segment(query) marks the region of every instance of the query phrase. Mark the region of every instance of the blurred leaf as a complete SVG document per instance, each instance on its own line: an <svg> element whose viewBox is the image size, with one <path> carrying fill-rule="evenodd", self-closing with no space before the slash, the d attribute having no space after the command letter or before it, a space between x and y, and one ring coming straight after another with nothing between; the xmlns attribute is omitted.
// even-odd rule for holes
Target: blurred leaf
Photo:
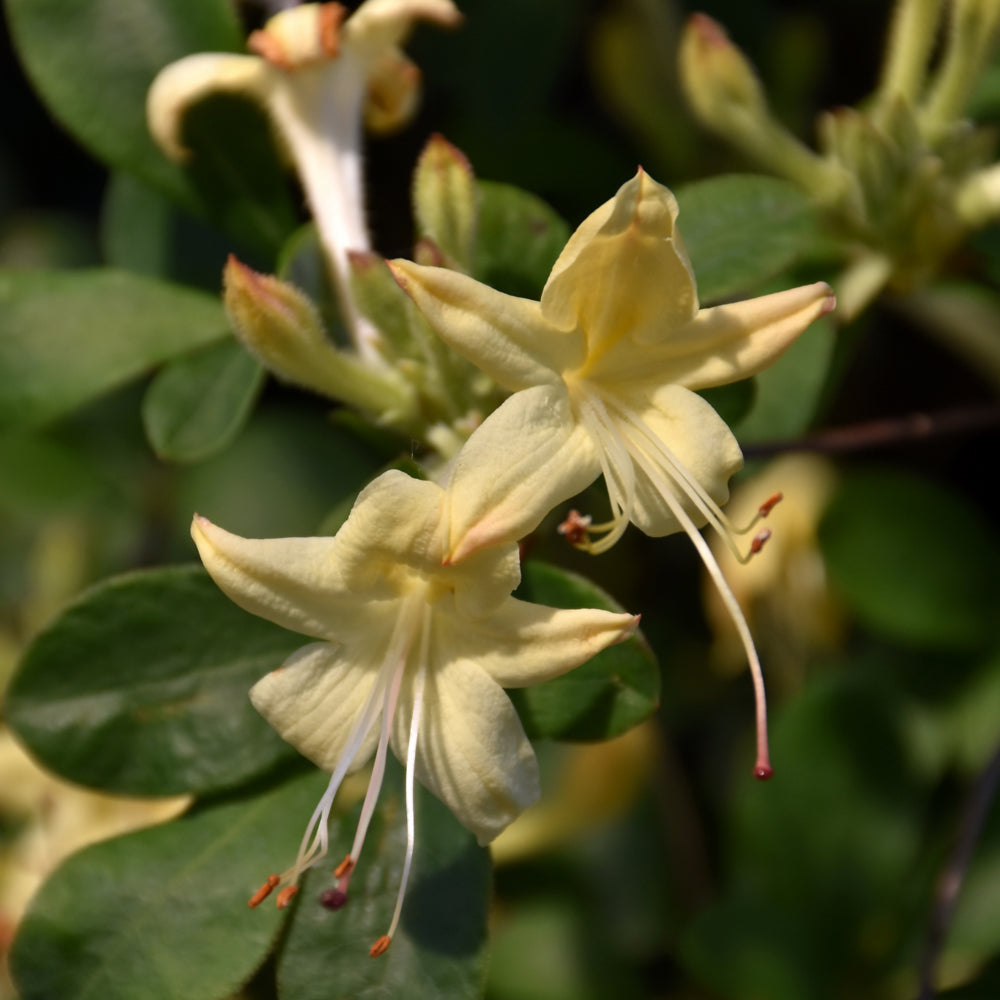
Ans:
<svg viewBox="0 0 1000 1000"><path fill-rule="evenodd" d="M871 471L845 476L821 523L820 541L831 579L860 621L889 638L913 645L947 649L973 649L996 638L996 611L1000 601L1000 565L997 538L981 515L961 498L933 482L898 472Z"/></svg>
<svg viewBox="0 0 1000 1000"><path fill-rule="evenodd" d="M804 333L772 364L753 378L754 392L751 406L736 428L738 439L747 442L777 441L795 438L808 428L813 421L823 393L836 342L834 326L827 320L819 320L812 323Z"/></svg>
<svg viewBox="0 0 1000 1000"><path fill-rule="evenodd" d="M227 254L233 251L232 239L188 214L158 191L129 174L120 171L112 174L106 189L100 221L102 246L106 262L112 267L196 286L218 295Z"/></svg>
<svg viewBox="0 0 1000 1000"><path fill-rule="evenodd" d="M155 145L146 127L145 96L157 72L180 57L199 51L243 51L245 41L232 3L222 0L14 0L6 5L13 38L30 78L56 118L98 158L138 176L200 214L225 221L233 231L275 247L295 219L286 186L279 181L279 168L259 114L251 121L245 108L234 109L234 102L210 102L212 109L194 109L184 130L197 155L189 168L181 168L167 160Z"/></svg>
<svg viewBox="0 0 1000 1000"><path fill-rule="evenodd" d="M94 466L79 451L42 433L4 434L0 443L0 508L30 516L39 517L70 509L100 497L108 485Z"/></svg>
<svg viewBox="0 0 1000 1000"><path fill-rule="evenodd" d="M22 1000L215 1000L235 993L263 960L282 922L283 914L271 905L250 911L247 900L295 837L293 816L307 815L324 788L325 775L312 773L251 797L234 798L198 807L180 820L93 846L70 858L45 884L28 911L12 948L11 966Z"/></svg>
<svg viewBox="0 0 1000 1000"><path fill-rule="evenodd" d="M144 427L155 452L163 459L182 462L199 461L225 448L235 437L247 420L264 379L264 370L237 342L226 341L174 361L160 372L152 382L143 401L142 414Z"/></svg>
<svg viewBox="0 0 1000 1000"><path fill-rule="evenodd" d="M223 594L200 567L174 567L123 575L89 590L33 641L10 685L5 702L6 721L34 755L57 774L92 788L137 795L202 793L232 786L265 773L294 753L254 711L247 696L248 688L303 643L303 638L242 611Z"/></svg>
<svg viewBox="0 0 1000 1000"><path fill-rule="evenodd" d="M124 272L109 270L62 272L0 271L0 370L5 374L0 389L0 426L26 426L52 420L126 382L171 357L228 335L220 299L200 292Z"/></svg>
<svg viewBox="0 0 1000 1000"><path fill-rule="evenodd" d="M776 777L764 784L751 780L748 767L736 795L726 895L699 915L684 935L681 952L685 963L702 984L731 1000L833 1000L844 996L878 997L913 943L913 913L925 911L931 878L918 865L924 804L902 742L896 693L883 683L875 662L817 676L804 693L782 709L773 730L772 753Z"/></svg>
<svg viewBox="0 0 1000 1000"><path fill-rule="evenodd" d="M438 800L418 784L415 789L416 851L400 924L388 952L376 959L368 958L369 947L388 930L400 885L406 840L403 770L390 761L361 859L352 883L350 900L345 910L330 912L316 902L315 878L300 895L278 964L279 995L299 1000L380 1000L385 997L405 996L407 1000L480 998L486 963L486 920L490 894L490 856ZM353 827L360 815L360 804L339 828ZM330 837L342 841L346 853L348 836Z"/></svg>
<svg viewBox="0 0 1000 1000"><path fill-rule="evenodd" d="M510 185L478 180L479 212L473 272L478 280L509 294L538 298L556 259L569 238L570 232L565 222L540 198Z"/></svg>
<svg viewBox="0 0 1000 1000"><path fill-rule="evenodd" d="M816 230L816 211L809 198L791 182L755 175L727 175L685 185L675 193L680 207L678 229L689 254L696 278L700 301L707 302L733 296L754 288L794 263L799 256L811 248Z"/></svg>
<svg viewBox="0 0 1000 1000"><path fill-rule="evenodd" d="M580 740L606 739L621 733L647 718L657 708L659 699L659 673L656 660L645 639L638 635L622 643L605 649L583 665L556 679L532 686L508 691L529 737ZM515 595L520 599L561 608L591 607L618 612L623 610L612 598L584 577L540 562L528 562L523 567L523 580Z"/></svg>

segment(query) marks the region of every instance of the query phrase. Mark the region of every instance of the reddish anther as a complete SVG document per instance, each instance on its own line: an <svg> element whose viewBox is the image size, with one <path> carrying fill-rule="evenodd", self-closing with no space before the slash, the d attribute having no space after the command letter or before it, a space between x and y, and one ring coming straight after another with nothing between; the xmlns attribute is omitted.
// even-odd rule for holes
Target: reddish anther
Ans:
<svg viewBox="0 0 1000 1000"><path fill-rule="evenodd" d="M288 886L279 893L276 902L277 908L282 909L286 908L294 897L298 892L298 887L294 885Z"/></svg>
<svg viewBox="0 0 1000 1000"><path fill-rule="evenodd" d="M347 894L341 890L336 888L331 888L322 893L319 900L322 906L331 910L336 910L342 908L346 903L348 899Z"/></svg>
<svg viewBox="0 0 1000 1000"><path fill-rule="evenodd" d="M375 958L380 956L385 953L391 943L391 938L387 935L383 935L372 945L369 951L370 957Z"/></svg>
<svg viewBox="0 0 1000 1000"><path fill-rule="evenodd" d="M280 881L280 877L275 874L271 874L265 882L253 895L248 902L249 908L256 908L263 900L267 898Z"/></svg>
<svg viewBox="0 0 1000 1000"><path fill-rule="evenodd" d="M764 545L770 538L772 534L771 529L764 529L755 536L751 543L750 550L751 554L756 554L760 552Z"/></svg>
<svg viewBox="0 0 1000 1000"><path fill-rule="evenodd" d="M782 492L776 492L761 505L758 510L758 515L762 518L767 517L773 509L783 498Z"/></svg>
<svg viewBox="0 0 1000 1000"><path fill-rule="evenodd" d="M334 872L334 876L339 879L344 877L352 872L356 863L350 855L347 855L337 867Z"/></svg>
<svg viewBox="0 0 1000 1000"><path fill-rule="evenodd" d="M579 511L574 509L569 512L566 518L557 528L557 532L565 537L570 544L577 546L585 543L588 538L588 532L592 522L590 516L581 515Z"/></svg>

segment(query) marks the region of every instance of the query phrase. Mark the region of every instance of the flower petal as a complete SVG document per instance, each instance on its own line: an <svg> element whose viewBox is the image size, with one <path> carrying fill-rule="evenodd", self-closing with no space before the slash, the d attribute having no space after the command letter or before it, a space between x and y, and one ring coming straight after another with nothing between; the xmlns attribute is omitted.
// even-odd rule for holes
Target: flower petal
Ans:
<svg viewBox="0 0 1000 1000"><path fill-rule="evenodd" d="M344 583L336 555L337 539L328 537L306 538L246 539L228 532L200 516L194 516L191 532L205 567L220 588L240 607L281 626L313 637L335 641L347 641L352 636L362 633L368 620L366 594L354 594Z"/></svg>
<svg viewBox="0 0 1000 1000"><path fill-rule="evenodd" d="M247 95L256 98L266 107L276 80L276 70L255 56L224 53L198 53L181 59L165 67L155 78L147 96L146 109L148 126L156 142L169 157L177 161L184 161L190 153L182 141L184 116L191 106L208 97L218 93Z"/></svg>
<svg viewBox="0 0 1000 1000"><path fill-rule="evenodd" d="M492 840L522 811L539 797L539 776L536 758L514 707L498 683L472 661L452 659L433 642L430 654L433 667L427 671L423 708L416 751L416 777L452 810L456 817L485 844ZM409 670L393 725L392 747L398 758L405 761L412 715L414 672Z"/></svg>
<svg viewBox="0 0 1000 1000"><path fill-rule="evenodd" d="M445 342L504 387L512 391L556 381L561 370L581 364L585 343L581 335L551 328L542 317L539 302L503 294L463 274L442 268L422 266L403 259L387 262L396 279Z"/></svg>
<svg viewBox="0 0 1000 1000"><path fill-rule="evenodd" d="M458 623L454 616L439 613L435 620L435 635L440 637L440 648L450 647L460 653L460 658L473 661L503 687L521 687L551 679L577 667L605 648L625 640L635 632L639 621L638 616L595 609L557 609L510 598L489 616L479 621Z"/></svg>
<svg viewBox="0 0 1000 1000"><path fill-rule="evenodd" d="M348 519L338 533L336 555L345 586L371 600L393 600L405 594L418 581L435 580L443 593L454 592L461 615L476 617L491 612L521 582L517 545L495 546L457 566L445 565L445 547L449 536L448 525L443 521L445 492L437 483L413 479L398 470L390 470L373 481L358 497Z"/></svg>
<svg viewBox="0 0 1000 1000"><path fill-rule="evenodd" d="M457 562L481 548L503 541L516 541L534 529L554 506L589 485L599 473L598 457L590 437L575 419L565 388L560 384L528 388L510 397L475 431L459 453L448 489L450 529L450 561Z"/></svg>
<svg viewBox="0 0 1000 1000"><path fill-rule="evenodd" d="M462 15L451 0L366 0L345 22L341 31L342 45L365 58L374 59L387 49L402 42L416 20L428 20L447 27L455 26L461 22Z"/></svg>
<svg viewBox="0 0 1000 1000"><path fill-rule="evenodd" d="M693 318L698 307L694 278L685 252L673 229L678 210L673 194L640 170L636 177L621 187L613 199L586 219L563 250L541 295L542 316L555 328L584 330L588 349L587 365L578 374L586 378L592 365L606 350L623 341L644 345L660 340Z"/></svg>
<svg viewBox="0 0 1000 1000"><path fill-rule="evenodd" d="M634 396L629 402L635 406L635 416L669 451L690 477L697 481L717 505L723 505L729 497L728 480L742 467L743 461L739 445L726 424L706 401L693 392L676 385L660 386L644 403ZM664 499L660 489L636 463L636 500L631 521L648 536L659 537L683 530ZM673 484L672 495L677 498L696 525L703 525L706 519L691 501L689 490L677 484L677 476L668 473L663 477ZM655 464L662 469L668 465L662 459Z"/></svg>
<svg viewBox="0 0 1000 1000"><path fill-rule="evenodd" d="M332 772L343 753L368 696L378 676L378 652L373 650L370 658L362 660L344 653L328 643L319 643L306 646L296 652L281 666L258 681L249 692L255 708L280 736L320 768ZM361 741L349 769L349 773L362 766L372 754L378 737L380 710L371 728Z"/></svg>
<svg viewBox="0 0 1000 1000"><path fill-rule="evenodd" d="M602 363L601 378L610 380L632 378L644 381L653 369L659 382L673 382L693 390L725 384L749 377L774 362L813 321L832 310L836 303L832 290L824 281L813 284L747 300L702 310L686 327L675 332L669 341L654 346L644 355L630 355L623 350L607 357Z"/></svg>

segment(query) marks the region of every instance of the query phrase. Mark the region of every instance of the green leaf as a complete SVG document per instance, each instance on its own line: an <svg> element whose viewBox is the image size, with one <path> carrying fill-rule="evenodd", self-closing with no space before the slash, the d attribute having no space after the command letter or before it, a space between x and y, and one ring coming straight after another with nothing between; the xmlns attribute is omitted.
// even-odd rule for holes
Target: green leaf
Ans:
<svg viewBox="0 0 1000 1000"><path fill-rule="evenodd" d="M701 301L708 302L735 295L753 288L785 269L811 246L816 230L816 212L809 199L798 187L786 181L755 175L727 175L685 185L676 192L680 210L678 228L692 263Z"/></svg>
<svg viewBox="0 0 1000 1000"><path fill-rule="evenodd" d="M1000 545L982 516L965 501L933 482L898 472L867 471L844 478L821 523L820 541L831 579L860 621L885 636L908 644L944 649L974 649L996 638L996 610L1000 603Z"/></svg>
<svg viewBox="0 0 1000 1000"><path fill-rule="evenodd" d="M386 954L371 960L367 950L389 927L400 883L406 840L406 819L402 769L390 761L363 853L351 885L351 897L345 909L330 912L317 904L317 878L311 879L297 899L292 923L278 962L279 995L297 1000L375 1000L397 996L415 1000L479 998L482 994L487 948L486 920L490 894L490 856L438 800L418 784L415 788L416 851L400 925ZM347 851L361 805L330 834L335 865Z"/></svg>
<svg viewBox="0 0 1000 1000"><path fill-rule="evenodd" d="M834 327L829 320L817 320L774 363L753 378L754 391L749 412L739 420L735 429L741 442L754 442L784 440L796 437L808 428L814 419L824 391L836 341Z"/></svg>
<svg viewBox="0 0 1000 1000"><path fill-rule="evenodd" d="M537 299L559 254L570 236L569 227L550 206L536 196L510 185L478 180L479 212L473 272L477 279L503 292Z"/></svg>
<svg viewBox="0 0 1000 1000"><path fill-rule="evenodd" d="M638 635L625 642L604 650L583 665L554 680L508 692L517 709L529 737L581 740L607 739L623 732L647 718L659 705L659 674L656 660L645 639ZM618 612L624 611L610 596L582 576L539 562L529 562L524 565L522 583L516 594L518 598L561 608L591 607Z"/></svg>
<svg viewBox="0 0 1000 1000"><path fill-rule="evenodd" d="M284 918L272 905L249 910L246 900L296 841L297 817L308 815L324 786L326 776L314 772L266 792L198 807L180 820L99 844L71 857L44 885L21 924L11 955L12 973L23 1000L212 1000L233 994L263 961Z"/></svg>
<svg viewBox="0 0 1000 1000"><path fill-rule="evenodd" d="M88 591L36 638L27 651L6 695L5 714L7 722L40 762L69 780L108 791L142 795L201 793L231 786L267 772L294 753L254 711L246 694L251 685L303 643L303 638L244 612L223 595L200 567L174 567L119 576Z"/></svg>
<svg viewBox="0 0 1000 1000"><path fill-rule="evenodd" d="M149 278L112 270L57 272L0 270L0 370L5 374L0 389L0 427L36 425L61 416L136 377L169 358L227 336L228 328L219 298Z"/></svg>
<svg viewBox="0 0 1000 1000"><path fill-rule="evenodd" d="M157 72L187 54L204 51L235 52L244 50L243 34L232 3L220 0L8 0L7 11L14 41L30 78L55 117L98 158L134 174L202 215L226 221L233 231L275 247L293 223L294 212L278 166L259 113L250 118L245 108L234 109L235 102L212 102L213 108L197 114L200 121L185 124L185 134L198 153L190 167L182 168L168 161L151 139L146 123L145 96Z"/></svg>
<svg viewBox="0 0 1000 1000"><path fill-rule="evenodd" d="M167 460L183 462L199 461L223 449L233 440L248 418L264 379L264 370L238 343L227 341L209 347L193 355L174 361L156 376L143 401L142 416L147 435L157 455Z"/></svg>

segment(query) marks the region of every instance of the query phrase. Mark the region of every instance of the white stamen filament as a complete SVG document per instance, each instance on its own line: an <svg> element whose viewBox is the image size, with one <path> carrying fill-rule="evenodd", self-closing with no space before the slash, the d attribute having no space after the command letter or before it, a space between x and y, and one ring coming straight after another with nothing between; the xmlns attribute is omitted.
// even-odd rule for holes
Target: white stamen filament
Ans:
<svg viewBox="0 0 1000 1000"><path fill-rule="evenodd" d="M403 869L394 912L386 937L392 938L398 926L411 868L415 842L414 793L415 760L424 696L430 636L430 606L426 610L421 645L418 671L414 683L414 702L407 748L407 755L405 777L405 791L407 838Z"/></svg>
<svg viewBox="0 0 1000 1000"><path fill-rule="evenodd" d="M328 829L329 815L336 793L376 719L379 709L383 707L392 682L405 664L407 649L413 639L413 616L404 605L394 627L384 659L363 707L331 776L329 783L306 828L295 864L281 876L281 881L295 884L303 872L317 863L327 854L329 833Z"/></svg>
<svg viewBox="0 0 1000 1000"><path fill-rule="evenodd" d="M659 457L659 448L652 458L647 451L649 439L654 436L643 426L641 435L635 425L641 422L631 420L623 425L626 447L656 488L696 548L706 569L711 577L742 642L750 669L755 693L756 719L757 758L754 771L758 778L770 777L772 772L769 757L766 694L761 664L746 619L709 546L674 492L669 471L667 475L655 459Z"/></svg>

